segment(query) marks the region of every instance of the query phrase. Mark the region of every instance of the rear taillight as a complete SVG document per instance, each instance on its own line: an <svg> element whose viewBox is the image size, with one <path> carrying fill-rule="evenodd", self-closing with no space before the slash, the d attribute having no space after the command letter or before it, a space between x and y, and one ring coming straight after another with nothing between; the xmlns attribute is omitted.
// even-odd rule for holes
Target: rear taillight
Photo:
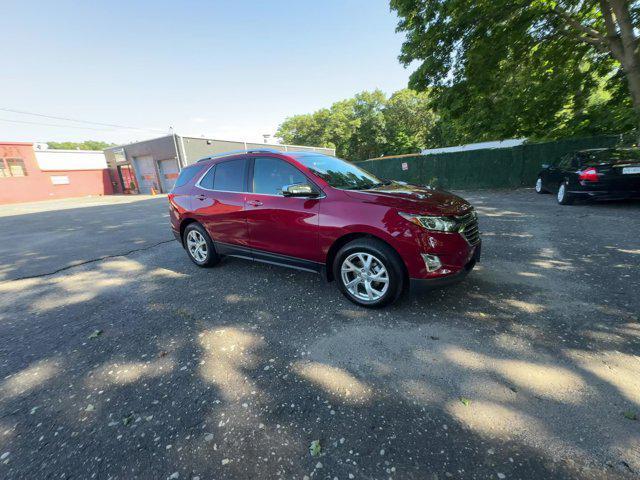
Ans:
<svg viewBox="0 0 640 480"><path fill-rule="evenodd" d="M598 175L596 168L588 168L584 170L579 172L579 180L583 181L587 181L596 182L599 180Z"/></svg>

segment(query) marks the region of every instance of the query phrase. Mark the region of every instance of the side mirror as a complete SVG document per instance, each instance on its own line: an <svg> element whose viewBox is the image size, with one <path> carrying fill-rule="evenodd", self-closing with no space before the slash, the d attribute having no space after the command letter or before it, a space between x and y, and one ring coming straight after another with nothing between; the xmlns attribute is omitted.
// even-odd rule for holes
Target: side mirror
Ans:
<svg viewBox="0 0 640 480"><path fill-rule="evenodd" d="M550 164L542 164L541 168L544 169L548 169L550 168Z"/></svg>
<svg viewBox="0 0 640 480"><path fill-rule="evenodd" d="M282 192L285 197L314 197L319 195L311 184L305 183L298 183L296 184L285 185L282 189Z"/></svg>

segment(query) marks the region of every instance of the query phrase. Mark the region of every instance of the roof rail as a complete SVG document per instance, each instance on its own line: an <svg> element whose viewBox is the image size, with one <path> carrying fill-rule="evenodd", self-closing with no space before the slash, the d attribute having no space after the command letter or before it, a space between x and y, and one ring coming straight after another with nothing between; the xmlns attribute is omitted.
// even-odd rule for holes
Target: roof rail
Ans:
<svg viewBox="0 0 640 480"><path fill-rule="evenodd" d="M236 150L215 154L201 159L196 163L222 157L250 153L285 153L279 150L266 148L262 148L258 149L246 149Z"/></svg>

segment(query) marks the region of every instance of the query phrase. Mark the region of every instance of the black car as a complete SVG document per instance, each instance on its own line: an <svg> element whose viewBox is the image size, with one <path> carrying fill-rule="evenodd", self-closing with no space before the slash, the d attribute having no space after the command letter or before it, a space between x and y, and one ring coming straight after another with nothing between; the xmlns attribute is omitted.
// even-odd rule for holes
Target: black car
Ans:
<svg viewBox="0 0 640 480"><path fill-rule="evenodd" d="M558 161L550 165L543 165L536 182L535 189L537 193L556 193L558 202L563 205L570 205L576 198L599 199L617 199L640 198L640 148L612 148L610 149L595 149L578 151L567 154Z"/></svg>

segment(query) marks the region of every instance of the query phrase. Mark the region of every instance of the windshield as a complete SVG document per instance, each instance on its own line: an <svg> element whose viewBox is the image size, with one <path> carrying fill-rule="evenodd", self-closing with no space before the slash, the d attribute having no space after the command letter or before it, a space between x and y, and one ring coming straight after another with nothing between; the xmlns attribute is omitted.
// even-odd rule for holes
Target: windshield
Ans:
<svg viewBox="0 0 640 480"><path fill-rule="evenodd" d="M305 154L303 155L295 155L296 160L306 167L333 187L341 189L368 189L383 184L380 179L369 173L344 160L334 157L317 154Z"/></svg>

